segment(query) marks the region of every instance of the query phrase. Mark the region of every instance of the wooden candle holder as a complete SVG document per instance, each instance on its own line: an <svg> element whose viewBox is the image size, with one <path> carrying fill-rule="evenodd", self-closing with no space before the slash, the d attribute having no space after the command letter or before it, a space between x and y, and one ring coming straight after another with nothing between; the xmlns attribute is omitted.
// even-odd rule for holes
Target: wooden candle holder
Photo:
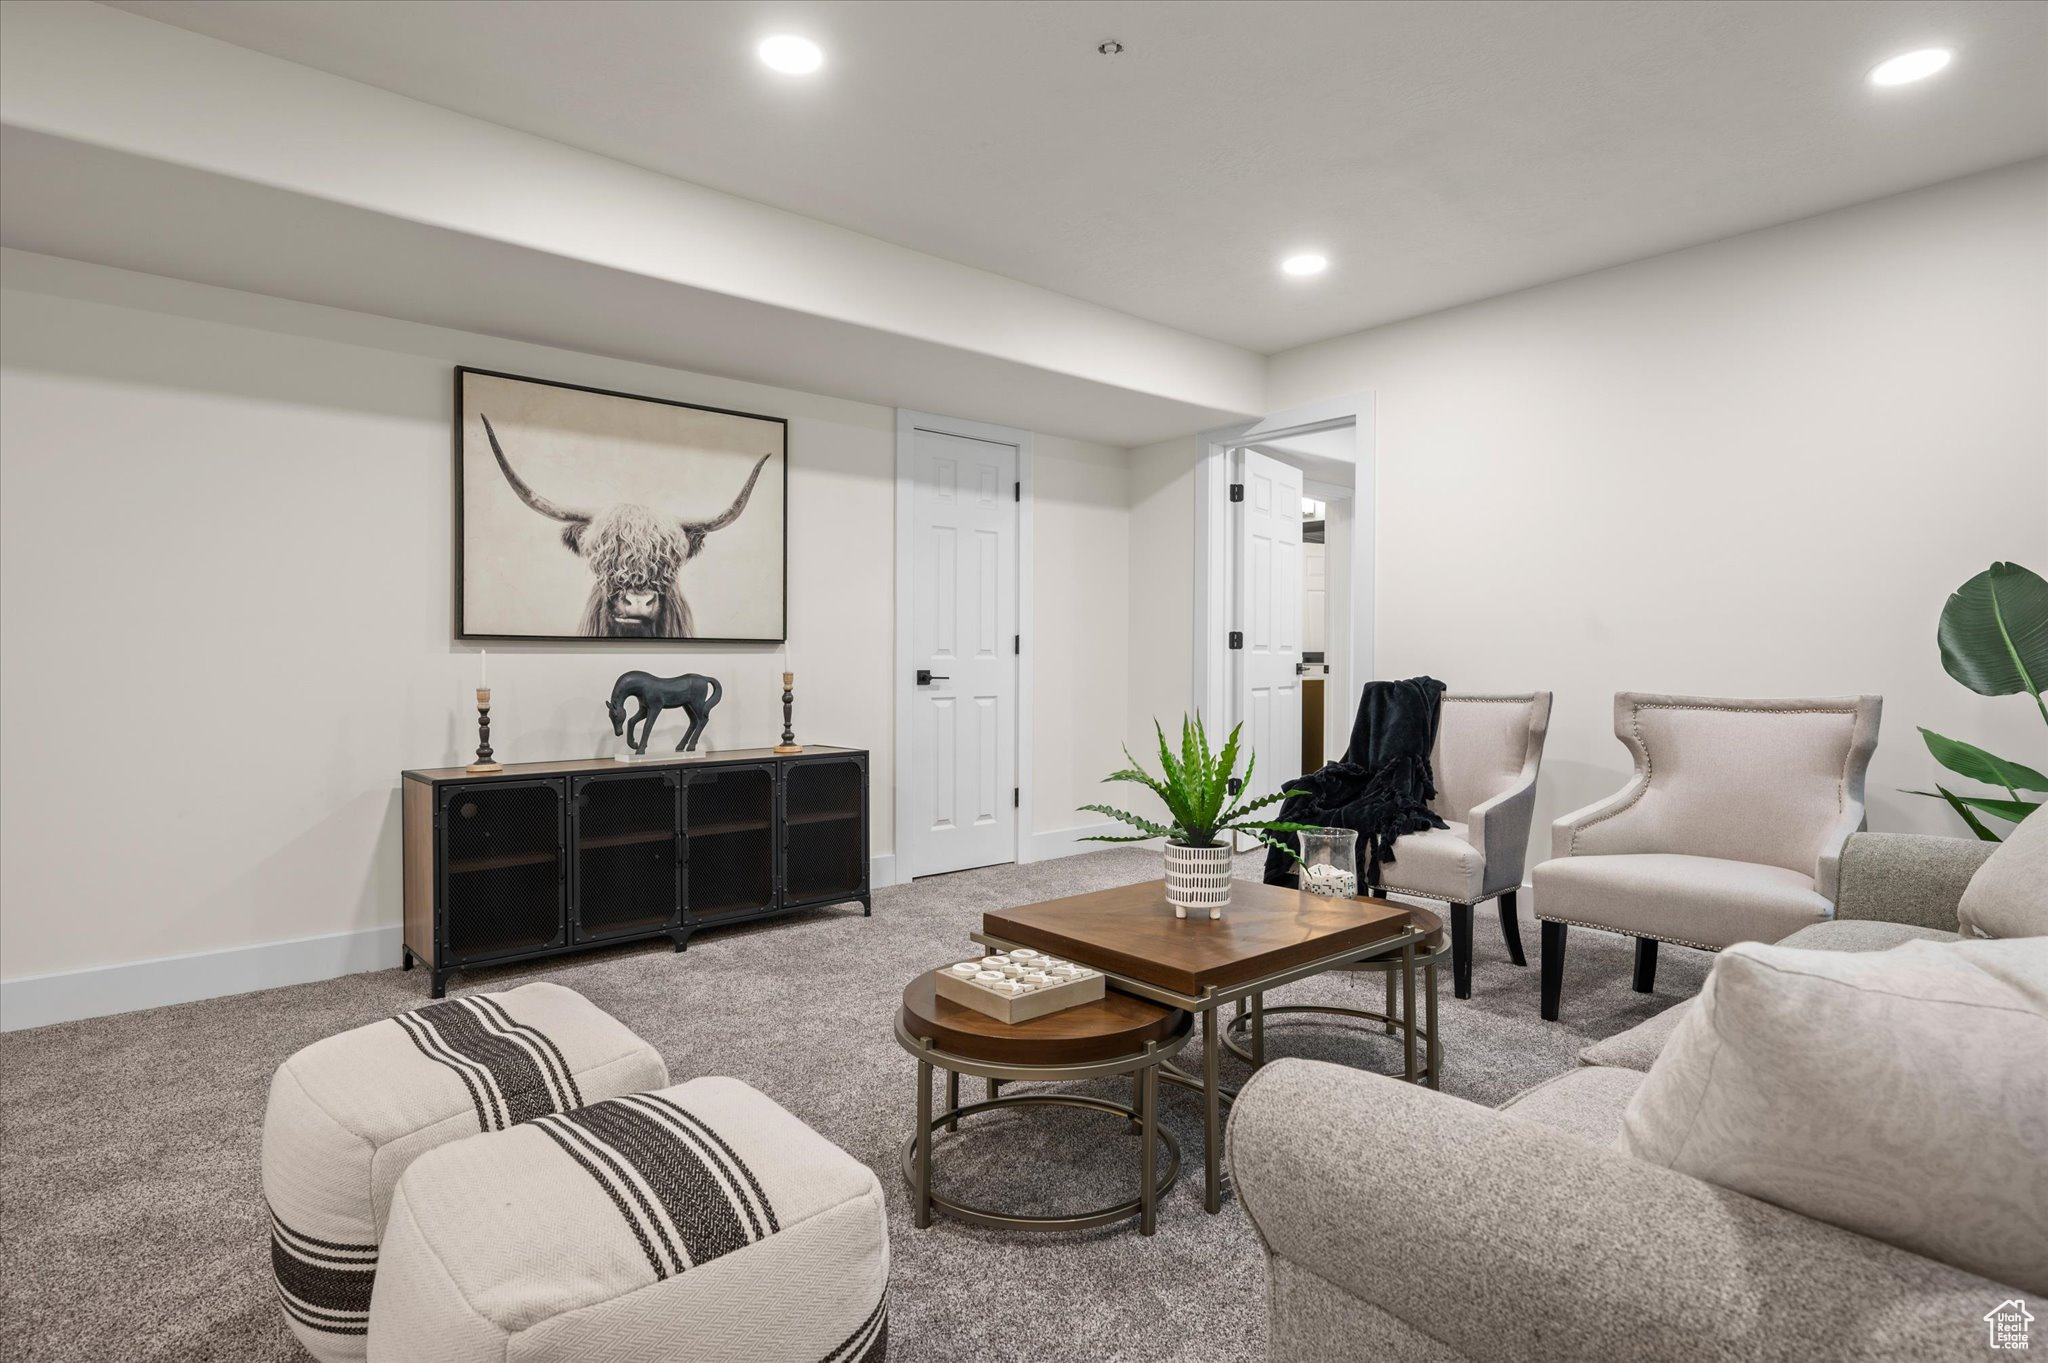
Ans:
<svg viewBox="0 0 2048 1363"><path fill-rule="evenodd" d="M502 764L496 761L489 741L491 690L487 687L479 687L475 692L478 715L479 743L476 753L476 761L464 768L467 773L484 774L499 772L503 770Z"/></svg>
<svg viewBox="0 0 2048 1363"><path fill-rule="evenodd" d="M793 701L793 672L783 672L782 677L783 685L782 702L784 725L781 741L772 751L779 755L800 754L804 749L796 743L792 725Z"/></svg>

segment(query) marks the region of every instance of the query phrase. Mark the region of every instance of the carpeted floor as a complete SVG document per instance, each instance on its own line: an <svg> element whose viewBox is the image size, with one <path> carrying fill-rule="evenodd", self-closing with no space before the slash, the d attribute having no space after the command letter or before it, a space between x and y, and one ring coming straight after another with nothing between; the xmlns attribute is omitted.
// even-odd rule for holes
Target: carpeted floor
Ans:
<svg viewBox="0 0 2048 1363"><path fill-rule="evenodd" d="M877 892L874 917L840 909L696 937L687 953L632 947L457 982L457 992L547 977L578 990L654 1043L678 1080L713 1073L749 1081L878 1171L890 1203L893 1260L892 1359L1244 1361L1264 1358L1264 1278L1252 1231L1228 1191L1221 1216L1201 1212L1201 1114L1194 1094L1163 1085L1163 1114L1189 1161L1149 1241L1125 1226L1067 1235L1002 1234L940 1219L925 1232L912 1229L895 1157L913 1119L913 1067L890 1030L902 983L917 970L967 957L981 911L1158 876L1157 852L1124 849L942 877ZM304 1359L281 1322L270 1285L257 1153L267 1082L276 1064L303 1044L424 1002L425 978L396 970L0 1036L0 1250L4 1250L0 1350L12 1363ZM1539 1021L1534 921L1524 920L1531 967L1509 965L1489 906L1480 910L1474 998L1457 1003L1442 977L1446 1092L1490 1105L1573 1065L1576 1051L1698 990L1709 958L1666 947L1655 996L1632 993L1627 939L1576 932L1566 968L1564 1022ZM1074 1209L1125 1197L1135 1182L1135 1140L1108 1114L1045 1110L988 1116L939 1145L938 1187L964 1198L1035 1210ZM1304 1055L1384 1068L1397 1063L1395 1043L1365 1032L1273 1020L1268 1056ZM1376 997L1379 982L1324 978L1289 987L1274 1001ZM1230 1083L1245 1070L1226 1056Z"/></svg>

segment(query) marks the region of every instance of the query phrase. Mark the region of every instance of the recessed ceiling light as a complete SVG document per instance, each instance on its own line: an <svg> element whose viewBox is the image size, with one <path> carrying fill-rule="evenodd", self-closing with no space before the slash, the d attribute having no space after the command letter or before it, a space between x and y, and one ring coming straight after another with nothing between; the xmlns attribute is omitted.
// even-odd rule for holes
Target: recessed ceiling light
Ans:
<svg viewBox="0 0 2048 1363"><path fill-rule="evenodd" d="M1297 277L1305 277L1319 274L1326 270L1329 263L1326 257L1317 253L1302 253L1286 257L1281 263L1280 267L1285 274Z"/></svg>
<svg viewBox="0 0 2048 1363"><path fill-rule="evenodd" d="M801 75L817 72L824 63L824 54L818 44L800 36L783 34L769 37L760 43L756 53L763 63L778 72Z"/></svg>
<svg viewBox="0 0 2048 1363"><path fill-rule="evenodd" d="M1938 47L1912 51L1891 58L1872 69L1867 76L1871 84L1879 86L1895 86L1916 82L1938 73L1949 65L1955 55L1951 49Z"/></svg>

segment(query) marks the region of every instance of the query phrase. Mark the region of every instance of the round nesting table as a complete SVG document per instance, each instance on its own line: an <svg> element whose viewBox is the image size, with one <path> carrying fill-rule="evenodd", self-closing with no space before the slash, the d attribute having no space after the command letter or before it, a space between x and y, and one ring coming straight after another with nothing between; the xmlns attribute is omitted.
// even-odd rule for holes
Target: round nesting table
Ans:
<svg viewBox="0 0 2048 1363"><path fill-rule="evenodd" d="M1011 1025L938 996L929 971L906 986L895 1029L897 1041L918 1060L917 1128L900 1152L903 1171L914 1198L914 1225L928 1227L934 1207L962 1220L1004 1229L1071 1230L1103 1225L1137 1215L1143 1235L1155 1233L1157 1199L1172 1187L1180 1171L1179 1143L1158 1128L1158 1065L1181 1051L1193 1033L1190 1013L1111 991L1101 999ZM1061 1216L1020 1215L964 1204L931 1191L932 1139L938 1128L957 1129L960 1119L1004 1107L1055 1106L1104 1111L1128 1119L1141 1132L1138 1197L1093 1211ZM1136 1106L1074 1093L997 1093L998 1082L1066 1081L1132 1075ZM960 1105L958 1079L962 1073L990 1080L986 1100ZM947 1106L935 1117L932 1108L931 1081L934 1066L947 1071ZM1168 1154L1164 1173L1157 1171L1157 1146L1163 1140Z"/></svg>
<svg viewBox="0 0 2048 1363"><path fill-rule="evenodd" d="M1313 1014L1352 1018L1381 1025L1389 1037L1412 1027L1423 1050L1423 1063L1404 1076L1408 1081L1439 1089L1442 1055L1437 1022L1437 967L1450 956L1449 935L1440 915L1419 907L1409 909L1415 926L1428 934L1416 947L1415 963L1423 973L1424 1018L1418 1028L1414 999L1403 992L1401 1013L1395 1014L1397 987L1403 975L1401 952L1395 951L1351 961L1331 972L1378 972L1385 978L1385 1009L1380 1011L1316 1004L1267 1006L1262 994L1251 997L1247 1011L1241 1011L1222 1031L1222 1045L1236 1057L1257 1066L1263 1045L1248 1049L1239 1041L1248 1029L1262 1030L1264 1017L1286 1014Z"/></svg>

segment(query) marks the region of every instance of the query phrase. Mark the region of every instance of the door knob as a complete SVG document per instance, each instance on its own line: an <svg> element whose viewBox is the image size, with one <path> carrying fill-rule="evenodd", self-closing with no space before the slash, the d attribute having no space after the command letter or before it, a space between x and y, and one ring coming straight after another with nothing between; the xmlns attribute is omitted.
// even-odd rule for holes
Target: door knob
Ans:
<svg viewBox="0 0 2048 1363"><path fill-rule="evenodd" d="M916 671L916 684L921 686L929 685L935 681L944 680L950 680L950 676L942 675L937 675L926 669L920 669Z"/></svg>

